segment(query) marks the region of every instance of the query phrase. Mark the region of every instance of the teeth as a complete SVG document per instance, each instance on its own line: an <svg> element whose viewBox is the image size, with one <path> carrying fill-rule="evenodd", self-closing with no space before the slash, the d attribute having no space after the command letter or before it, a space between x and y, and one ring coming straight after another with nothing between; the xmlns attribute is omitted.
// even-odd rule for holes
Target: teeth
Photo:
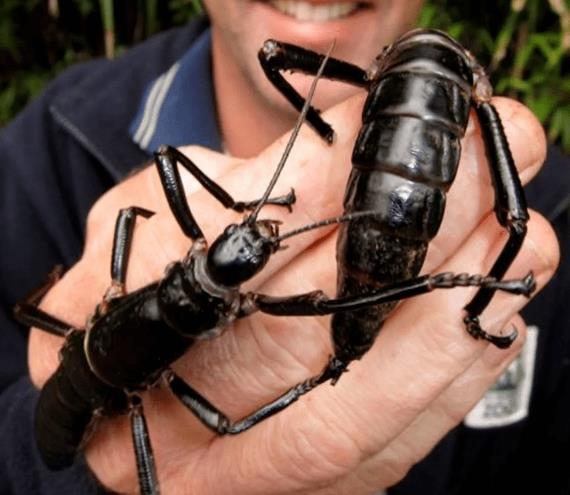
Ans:
<svg viewBox="0 0 570 495"><path fill-rule="evenodd" d="M337 19L348 16L358 8L358 3L335 3L324 5L314 5L308 2L293 0L270 0L270 4L282 13L290 16L302 22L324 22Z"/></svg>

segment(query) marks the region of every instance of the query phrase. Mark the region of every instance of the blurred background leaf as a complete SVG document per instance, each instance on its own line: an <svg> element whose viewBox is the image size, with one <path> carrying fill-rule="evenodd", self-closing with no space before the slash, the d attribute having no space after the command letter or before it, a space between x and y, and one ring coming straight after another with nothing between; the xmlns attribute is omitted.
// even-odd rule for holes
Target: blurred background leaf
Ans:
<svg viewBox="0 0 570 495"><path fill-rule="evenodd" d="M164 29L185 23L202 10L198 0L51 0L0 0L0 125L5 124L59 72L68 66L94 57L119 55L124 49ZM427 0L420 19L420 26L444 29L473 52L490 73L496 92L519 99L531 108L544 124L548 137L570 153L570 0L517 0L507 1Z"/></svg>
<svg viewBox="0 0 570 495"><path fill-rule="evenodd" d="M0 0L0 127L8 122L56 75L70 65L96 57L105 56L112 57L118 55L126 48L164 29L185 23L202 10L197 0L79 0Z"/></svg>
<svg viewBox="0 0 570 495"><path fill-rule="evenodd" d="M424 8L420 21L421 26L442 29L448 32L473 52L489 72L496 93L516 98L530 107L542 122L550 140L559 144L566 152L570 152L570 2L566 0L522 0L500 1L480 0L476 2L441 0L430 0Z"/></svg>

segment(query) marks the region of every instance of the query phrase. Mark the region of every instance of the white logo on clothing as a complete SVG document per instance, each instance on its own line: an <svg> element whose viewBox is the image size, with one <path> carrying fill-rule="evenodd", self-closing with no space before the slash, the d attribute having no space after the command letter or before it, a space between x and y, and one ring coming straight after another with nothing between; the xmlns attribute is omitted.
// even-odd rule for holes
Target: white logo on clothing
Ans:
<svg viewBox="0 0 570 495"><path fill-rule="evenodd" d="M488 390L478 403L464 419L464 425L473 428L487 428L504 426L512 424L525 418L528 414L528 409L532 387L538 334L538 327L530 325L527 329L527 338L522 351L516 359L509 366L494 385Z"/></svg>

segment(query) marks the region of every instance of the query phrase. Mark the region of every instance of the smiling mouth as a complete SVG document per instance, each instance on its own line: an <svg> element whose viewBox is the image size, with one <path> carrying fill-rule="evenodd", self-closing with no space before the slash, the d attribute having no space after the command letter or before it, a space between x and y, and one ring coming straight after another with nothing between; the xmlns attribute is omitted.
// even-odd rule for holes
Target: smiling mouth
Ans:
<svg viewBox="0 0 570 495"><path fill-rule="evenodd" d="M361 2L340 2L317 5L305 1L293 0L270 0L266 3L281 13L302 22L323 22L332 21L344 18L365 7Z"/></svg>

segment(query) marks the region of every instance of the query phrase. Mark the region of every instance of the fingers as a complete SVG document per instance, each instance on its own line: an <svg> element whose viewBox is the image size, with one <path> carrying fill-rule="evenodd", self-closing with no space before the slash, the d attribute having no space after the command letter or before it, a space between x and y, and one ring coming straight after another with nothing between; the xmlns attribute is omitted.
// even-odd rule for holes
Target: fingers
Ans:
<svg viewBox="0 0 570 495"><path fill-rule="evenodd" d="M95 205L89 215L85 249L81 259L48 294L42 303L41 308L82 329L87 316L91 314L110 283L110 268L114 226L119 210L131 206L142 206L157 213L151 218L137 220L127 275L127 292L159 279L168 263L183 258L192 242L183 235L170 210L155 167L151 164L106 193ZM335 147L328 146L304 126L275 191L275 195L288 193L294 187L299 199L292 214L272 206L265 207L261 215L286 220L288 226L303 225L317 218L339 214L341 206L337 192L343 188L348 169L338 164L348 163L363 98L359 97L338 106L329 114L337 129L338 139ZM252 200L262 197L283 151L289 135L286 135L253 160L238 160L198 147L186 148L194 162L212 178L217 180L237 200ZM208 239L213 240L229 223L241 221L242 215L226 210L208 192L204 191L190 174L180 166L180 171L191 209ZM30 340L31 372L34 383L41 385L57 365L57 349L60 340L48 334L33 332ZM277 266L282 266L326 231L320 230L306 236L283 256ZM45 343L54 351L49 354L41 350ZM271 266L264 276L271 276Z"/></svg>
<svg viewBox="0 0 570 495"><path fill-rule="evenodd" d="M70 269L46 296L41 304L41 308L78 328L83 328L87 317L93 313L96 305L100 302L111 281L110 267L115 223L120 209L138 205L157 212L157 217L171 216L157 173L153 165L149 165L134 175L130 176L99 199L89 213L84 251L81 260ZM136 260L134 266L129 265L128 274L135 273L133 288L153 281L161 276L167 263L173 259L167 259L164 238L157 237L152 229L144 229L147 219L138 219L135 229L132 258ZM31 331L28 348L30 375L34 384L41 387L58 364L57 351L61 345L62 339L41 331ZM236 160L201 148L195 148L196 155L201 159L209 159L212 177L225 172L235 164ZM201 189L196 181L187 180L188 191ZM187 250L189 243L178 231L176 238L185 240Z"/></svg>
<svg viewBox="0 0 570 495"><path fill-rule="evenodd" d="M305 224L315 219L338 214L341 208L337 192L343 188L348 170L343 164L348 163L357 124L347 125L357 120L359 98L338 107L331 113L331 119L336 122L339 132L338 142L333 148L319 139L304 125L274 191L273 196L287 194L292 188L296 190L297 202L293 207L293 213L288 213L286 209L272 206L263 207L261 216L286 221L287 228ZM127 280L131 287L137 287L160 276L167 263L182 258L186 253L191 243L181 232L168 206L155 169L151 167L131 178L144 184L145 190L150 192L151 205L148 196L142 206L157 211L156 215L140 225L136 243L144 247L139 252L135 246ZM255 158L247 161L228 158L213 152L194 147L183 149L199 168L212 177L211 168L220 169L216 163L222 160L226 162L223 173L217 176L216 181L237 201L248 201L259 199L265 191L285 148L289 135L288 133ZM231 223L240 222L244 215L226 209L204 189L196 187L196 180L183 168L179 167L192 213L210 243ZM300 244L298 250L323 234L317 231L313 235L305 236L306 241ZM105 197L98 209L109 210L111 206ZM281 265L296 254L296 248L282 258Z"/></svg>
<svg viewBox="0 0 570 495"><path fill-rule="evenodd" d="M436 270L434 264L449 259L475 229L485 225L473 239L475 249L482 255L486 253L480 266L471 262L455 265L449 265L447 269L457 272L487 273L503 248L506 238L506 233L497 223L492 210L494 195L490 183L483 183L480 174L471 179L469 189L459 182L459 188L468 189L470 194L463 193L464 198L450 198L447 210L455 212L445 218L455 219L455 224L451 226L444 225L438 238L446 241L437 252L439 256L432 257L431 263L426 263L423 273L444 270L441 266ZM307 264L295 263L287 264L287 271L276 275L261 288L264 292L280 296L318 289L322 289L332 295L331 287L332 279L325 274L335 269L332 263L334 252L330 249L321 251L321 256L314 250L307 252ZM292 318L287 318L287 332L281 322L271 324L278 330L272 333L271 343L264 346L264 350L258 350L262 360L272 361L283 377L290 378L293 371L282 371L287 366L282 363L281 354L275 348L281 344L286 349L292 347L286 341L292 333L301 331L302 325L306 341L319 346L321 354L329 350L318 330L318 323L313 322L301 323ZM534 147L534 151L525 154L519 144L529 137L525 135L525 139L514 139L516 146L514 150L521 159L517 161L526 172L527 179L538 170L542 160L544 147L540 145ZM518 104L513 104L508 100L499 100L499 107L503 104L518 119L519 125L528 132L536 132L534 117ZM557 255L556 244L551 235L545 234L552 242L545 242L545 254L552 257L543 262L548 266L555 266ZM487 327L506 333L510 330L495 326L489 319L493 312L487 310L483 324ZM472 293L459 290L456 294L463 299L454 306L460 309L465 303L464 295ZM308 363L302 356L307 351L302 348L295 358L302 363ZM504 294L496 294L496 301L510 300L511 296ZM479 163L479 168L488 176L485 163ZM270 324L261 327L259 334L265 334ZM460 332L462 338L473 343L465 332ZM271 340L267 337L257 337L255 341ZM463 173L462 180L470 179L469 174ZM326 321L320 320L321 327L327 327ZM476 199L471 209L471 195ZM515 275L519 277L525 275L526 271ZM535 242L540 242L542 237L538 235ZM542 251L535 245L537 255ZM445 294L443 297L450 298L454 296ZM527 128L522 124L527 119ZM430 244L429 253L434 248ZM422 315L414 315L421 320ZM480 137L476 136L480 146ZM243 341L240 348L244 348ZM272 345L277 341L278 345Z"/></svg>
<svg viewBox="0 0 570 495"><path fill-rule="evenodd" d="M86 249L82 260L81 277L92 289L92 298L83 298L69 317L77 320L70 323L82 324L85 312L97 302L98 294L105 290L106 280L101 275L101 264L109 266L114 222L119 208L135 205L157 211L157 215L137 227L137 234L127 280L129 287L135 288L157 279L170 261L182 258L190 243L181 233L168 207L155 169L151 166L130 178L108 193L94 206L88 222ZM351 149L358 126L358 117L363 97L357 96L326 113L326 118L333 124L338 136L334 147L327 146L307 128L303 127L275 193L287 193L292 186L297 192L298 201L291 216L277 208L266 207L272 218L282 219L287 230L338 214L341 210L341 196L349 169ZM443 243L449 248L458 246L466 230L473 229L483 213L491 208L493 200L491 187L477 126L465 139L463 157L458 176L450 192L449 203L460 197L462 208L447 209L441 236L434 240L426 266L430 268L431 258L438 258L434 253L445 252L437 247ZM212 177L223 175L219 183L237 199L250 199L261 196L281 155L288 136L284 136L254 160L245 162L229 158L210 151L194 147L189 150L191 158ZM517 133L508 133L519 170L530 170L522 176L527 178L535 172L544 155L544 144L540 139L528 139L529 135L536 136L537 123L524 107L510 100L498 99L497 105L507 124L516 121ZM200 189L190 174L181 170L186 192L199 191L189 198L191 209L210 241L230 222L240 220L240 215L225 210L207 193ZM289 243L290 249L280 254L255 282L261 283L296 256L299 252L326 233L326 229L319 229L298 237ZM529 150L524 146L539 141Z"/></svg>
<svg viewBox="0 0 570 495"><path fill-rule="evenodd" d="M344 164L348 163L357 127L356 118L359 99L347 102L334 110L329 117L338 124L338 139L334 147L328 145L314 135L313 131L303 126L283 171L271 196L287 194L291 189L295 189L297 200L291 213L282 208L267 206L262 209L261 217L282 221L288 230L322 218L339 214L342 206L338 199L338 191L344 188L348 171ZM282 156L289 135L285 135L256 158L241 163L218 179L219 184L237 200L252 200L260 198L264 193ZM244 215L224 209L204 190L188 198L192 211L207 239L212 242L228 224L240 222ZM169 249L169 259L180 258L187 249L188 239L178 244L175 239L180 238L179 229L167 211L164 216L151 219L148 226L154 229L154 238L169 239L169 243L162 248ZM273 270L285 265L303 249L325 234L324 230L318 230L310 233L289 249L280 253L276 260L262 273L256 284L272 274Z"/></svg>
<svg viewBox="0 0 570 495"><path fill-rule="evenodd" d="M470 291L457 290L408 301L390 319L371 352L334 388L322 387L279 415L239 437L215 441L204 453L183 456L185 466L195 466L197 492L242 493L251 493L251 479L259 480L258 493L272 493L278 480L287 489L301 489L329 483L331 478L343 477L395 440L476 361L487 346L465 335L460 311ZM223 337L196 347L177 366L183 376L191 375L193 385L232 417L240 417L322 366L328 351L328 326L325 319L254 317L246 318ZM108 285L113 227L118 208L135 205L157 211L155 217L137 222L127 280L128 291L159 278L168 262L182 258L191 242L182 235L169 209L155 170L150 167L114 189L99 202L90 218L85 255L46 299L43 308L81 327ZM338 139L332 148L319 141L309 129L303 129L273 194L284 194L294 187L298 198L292 214L268 205L262 216L283 220L287 230L339 214L363 97L357 97L325 114L337 131ZM449 197L448 213L426 268L430 270L446 262L441 268L483 273L501 247L504 235L490 216L494 200L476 125L465 141L463 161ZM324 228L291 239L288 250L278 253L267 268L250 285L279 295L318 288L332 289L335 274L333 240ZM211 177L218 177L220 185L237 200L251 200L262 196L285 146L286 136L255 159L243 162L192 147L187 153ZM174 454L196 448L195 437L181 433L176 439L163 433L167 430L192 433L197 424L172 398L157 401L157 412L151 406L161 391L151 394L148 416L160 473ZM519 276L534 266L542 285L551 274L554 240L539 218L530 220L528 239L512 270ZM225 209L181 170L193 213L210 242L227 224L241 220L241 215ZM514 158L527 180L537 169L542 149L529 150L519 146L516 135L532 132L534 121L518 107L498 101L500 113L515 118L520 128L513 139ZM499 329L523 305L523 298L499 298L483 322ZM32 336L30 354L51 355L44 367L32 364L32 373L39 384L53 369L56 357L41 350L41 341ZM178 408L173 424L162 419L169 408ZM99 461L110 451L102 445ZM213 434L208 432L199 439L205 442ZM502 314L499 310L503 300L506 308Z"/></svg>
<svg viewBox="0 0 570 495"><path fill-rule="evenodd" d="M140 263L144 263L144 267L135 265L129 268L132 282L130 287L139 287L161 276L167 263L183 256L190 243L177 226L170 210L154 161L151 161L142 169L109 191L99 199L90 212L88 218L85 248L80 264L81 271L87 272L93 263L99 271L98 264L105 260L105 267L110 266L112 240L114 232L114 226L120 209L132 206L140 206L155 212L153 224L149 225L147 219L137 218L136 233L134 238L133 257ZM237 164L237 160L200 147L192 147L192 152L198 164L204 163L209 176L214 180L220 175L226 173ZM155 230L152 225L162 222L166 217L176 229L172 240ZM189 196L202 188L200 184L187 172L182 174L185 191ZM170 252L166 247L171 243L178 247L177 257L170 257ZM101 283L108 284L108 280L99 273L94 273Z"/></svg>
<svg viewBox="0 0 570 495"><path fill-rule="evenodd" d="M403 478L411 466L418 462L431 451L433 447L445 434L462 421L483 395L499 378L507 368L521 352L526 338L526 327L520 315L515 315L508 324L519 328L519 338L508 350L501 350L491 346L487 347L479 358L453 381L399 436L384 449L364 462L355 470L343 478L320 490L309 492L314 495L336 495L349 494L353 495L371 493L393 485Z"/></svg>
<svg viewBox="0 0 570 495"><path fill-rule="evenodd" d="M466 234L472 231L495 205L495 195L487 161L485 149L476 115L472 111L472 117L465 137L462 142L462 153L457 175L447 195L447 206L440 231L430 244L430 248L424 267L429 270L443 262L448 254L452 252L460 245ZM516 101L504 98L495 98L493 102L500 114L512 154L523 185L528 183L540 169L546 156L546 140L540 123L526 107Z"/></svg>
<svg viewBox="0 0 570 495"><path fill-rule="evenodd" d="M274 486L279 486L283 491L310 490L358 469L361 463L382 451L399 437L428 408L441 396L445 408L454 394L442 395L481 358L484 366L493 366L489 354L500 355L500 351L491 349L486 343L472 339L464 330L461 310L473 291L463 289L437 291L402 303L386 323L373 348L358 362L351 363L350 370L335 387L322 386L273 418L238 437L213 443L205 461L214 459L224 474L224 480L217 482L236 493L273 493ZM528 240L509 273L509 277L521 276L531 269L535 272L539 288L551 277L557 262L556 240L547 222L534 214L529 223ZM439 271L480 271L495 254L497 239L487 232L495 220L491 217L466 240L461 248ZM527 301L524 297L507 296L500 298L485 312L483 322L497 333L506 326ZM295 335L288 331L285 338L290 342L286 350L301 353L291 359L291 367L303 361L303 335L298 343ZM308 274L316 252L308 252L293 263L302 265L298 269ZM257 360L249 365L262 372L274 365L259 354ZM425 453L425 447L433 437L428 437L408 459L417 459ZM247 353L248 339L264 338L256 335L242 335L239 350ZM246 479L258 479L258 492L240 484ZM255 403L260 402L259 391L254 389L243 395ZM392 465L387 465L386 479L394 479L395 473ZM453 418L456 422L462 410L451 402L450 408L458 411ZM219 404L224 402L218 391L212 390ZM237 455L243 461L238 468L232 461ZM326 359L327 349L323 348L320 367ZM450 423L445 417L439 435ZM507 360L516 353L516 349L506 352ZM192 380L202 381L198 369ZM248 376L247 365L240 370L243 376ZM292 321L296 318L276 318L280 320ZM291 382L281 384L284 390Z"/></svg>

